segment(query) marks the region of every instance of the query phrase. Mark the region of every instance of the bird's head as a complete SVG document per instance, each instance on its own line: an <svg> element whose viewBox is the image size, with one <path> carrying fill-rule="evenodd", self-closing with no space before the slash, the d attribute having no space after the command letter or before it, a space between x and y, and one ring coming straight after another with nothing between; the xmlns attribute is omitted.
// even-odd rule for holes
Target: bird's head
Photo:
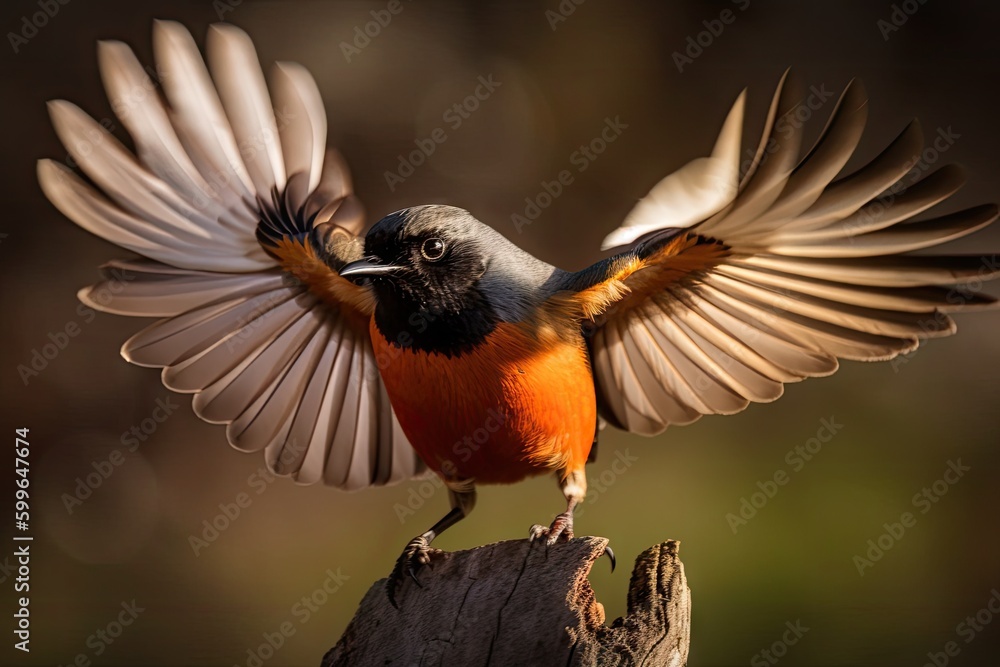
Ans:
<svg viewBox="0 0 1000 667"><path fill-rule="evenodd" d="M526 313L540 285L551 275L553 268L528 255L463 209L442 205L426 205L401 210L384 217L369 230L365 238L364 258L343 266L338 273L345 278L370 281L376 297L376 322L389 340L401 335L432 350L474 344L500 321L515 321Z"/></svg>
<svg viewBox="0 0 1000 667"><path fill-rule="evenodd" d="M488 266L490 228L481 223L465 210L453 207L432 205L404 209L391 214L377 222L366 235L364 246L365 258L346 265L340 271L340 275L349 279L370 281L380 303L401 305L405 302L416 304L426 309L443 312L461 309L473 294L476 284L486 271Z"/></svg>

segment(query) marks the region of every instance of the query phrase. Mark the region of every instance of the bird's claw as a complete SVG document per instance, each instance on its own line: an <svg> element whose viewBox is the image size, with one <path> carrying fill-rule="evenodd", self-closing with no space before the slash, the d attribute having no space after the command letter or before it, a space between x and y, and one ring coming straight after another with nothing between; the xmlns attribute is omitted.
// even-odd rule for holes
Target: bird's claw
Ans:
<svg viewBox="0 0 1000 667"><path fill-rule="evenodd" d="M616 566L616 558L614 552L610 546L606 546L603 555L608 557L610 561L611 565L611 572L614 573Z"/></svg>
<svg viewBox="0 0 1000 667"><path fill-rule="evenodd" d="M531 543L539 542L544 538L546 546L551 546L560 541L567 542L574 538L573 525L573 517L571 513L565 512L557 516L549 527L537 524L532 526L529 532L529 539ZM607 544L602 556L607 556L610 561L612 574L616 568L616 559L613 549Z"/></svg>
<svg viewBox="0 0 1000 667"><path fill-rule="evenodd" d="M574 535L573 530L573 515L567 511L556 516L549 528L542 525L533 525L529 531L529 539L532 543L537 542L544 538L546 546L551 546L555 544L559 541L568 541L572 539Z"/></svg>
<svg viewBox="0 0 1000 667"><path fill-rule="evenodd" d="M423 588L423 584L418 580L417 573L421 567L429 564L433 555L440 553L440 550L431 548L428 538L419 536L410 541L399 556L386 584L386 593L391 604L398 609L399 606L396 599L396 595L405 577L409 577L418 587Z"/></svg>

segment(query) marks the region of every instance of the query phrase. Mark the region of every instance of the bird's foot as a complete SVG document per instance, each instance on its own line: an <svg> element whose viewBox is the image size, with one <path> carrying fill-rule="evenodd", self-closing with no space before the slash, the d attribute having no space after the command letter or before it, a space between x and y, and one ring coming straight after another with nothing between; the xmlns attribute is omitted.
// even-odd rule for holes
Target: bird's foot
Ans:
<svg viewBox="0 0 1000 667"><path fill-rule="evenodd" d="M556 516L551 525L547 527L537 524L531 527L529 531L529 539L533 543L544 539L546 545L551 546L555 544L559 541L568 541L572 539L574 535L573 530L573 515L569 512L565 512Z"/></svg>
<svg viewBox="0 0 1000 667"><path fill-rule="evenodd" d="M414 538L407 545L399 556L386 584L386 590L389 601L394 607L398 608L396 594L407 576L419 587L423 586L417 577L417 572L424 566L430 564L432 556L442 554L440 550L430 547L430 540L423 535Z"/></svg>

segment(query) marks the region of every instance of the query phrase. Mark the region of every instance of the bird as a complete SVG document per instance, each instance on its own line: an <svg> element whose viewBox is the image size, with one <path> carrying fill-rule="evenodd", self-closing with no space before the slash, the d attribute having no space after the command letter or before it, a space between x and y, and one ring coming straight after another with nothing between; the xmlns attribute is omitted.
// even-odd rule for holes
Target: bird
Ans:
<svg viewBox="0 0 1000 667"><path fill-rule="evenodd" d="M952 196L966 179L959 167L922 165L923 136L913 120L875 158L848 174L842 173L861 140L868 109L867 93L857 78L846 86L812 148L804 149L806 90L789 70L778 81L756 152L741 162L747 90L738 95L710 152L661 179L604 240L604 256L583 270L565 271L529 254L466 210L445 204L416 205L370 221L356 195L344 157L327 146L327 119L319 89L304 66L279 61L266 79L249 35L230 23L209 26L204 58L190 33L179 22L156 21L152 30L156 80L122 41L99 42L98 55L103 85L134 152L76 105L59 99L48 104L51 121L76 168L46 158L37 162L38 181L51 203L78 226L136 255L104 264L99 282L78 292L81 301L97 310L155 320L123 343L121 355L135 365L158 368L167 389L192 395L193 410L203 421L225 425L226 439L237 451L262 452L271 471L299 482L356 490L437 474L447 488L451 508L438 522L408 543L397 560L387 590L394 605L404 582L434 560L433 539L471 513L479 484L512 484L534 475L554 475L566 503L552 522L530 527L531 541L551 549L574 535L573 511L587 495L586 464L596 456L598 436L606 425L649 437L709 414L731 414L781 396L785 384L835 373L841 360L879 361L910 352L925 340L955 333L951 312L987 308L997 301L978 287L1000 273L995 259L973 255L914 254L983 229L998 217L992 203L915 221L915 217Z"/></svg>

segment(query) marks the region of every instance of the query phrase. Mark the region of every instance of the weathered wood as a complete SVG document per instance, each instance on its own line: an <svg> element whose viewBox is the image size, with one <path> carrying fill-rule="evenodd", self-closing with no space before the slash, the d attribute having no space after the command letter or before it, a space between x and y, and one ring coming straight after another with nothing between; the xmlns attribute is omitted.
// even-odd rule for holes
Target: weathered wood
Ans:
<svg viewBox="0 0 1000 667"><path fill-rule="evenodd" d="M687 664L690 629L690 595L676 541L668 541L645 550L636 560L628 593L627 615L605 626L604 606L598 602L587 578L593 564L604 552L607 539L587 536L547 548L524 540L502 542L465 551L441 554L419 573L423 589L408 580L400 589L398 610L387 601L384 578L372 585L337 645L324 657L322 667L381 665L460 666L565 665L580 666L641 665L680 667Z"/></svg>

